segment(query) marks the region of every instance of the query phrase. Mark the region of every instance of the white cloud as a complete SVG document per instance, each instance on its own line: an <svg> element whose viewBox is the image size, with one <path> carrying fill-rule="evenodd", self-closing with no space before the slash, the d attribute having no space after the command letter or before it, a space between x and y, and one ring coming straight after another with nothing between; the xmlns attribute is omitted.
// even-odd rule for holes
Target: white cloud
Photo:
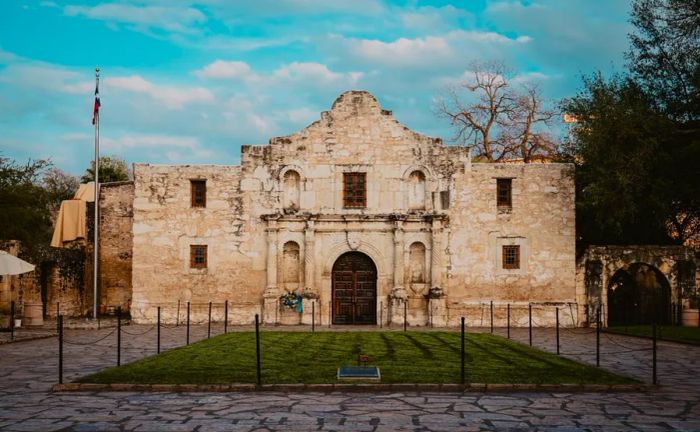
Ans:
<svg viewBox="0 0 700 432"><path fill-rule="evenodd" d="M274 77L292 80L307 80L315 82L329 82L338 80L342 78L342 74L330 71L327 66L319 63L309 62L294 62L283 66L274 71Z"/></svg>
<svg viewBox="0 0 700 432"><path fill-rule="evenodd" d="M533 40L528 36L524 35L512 38L496 32L486 31L476 31L454 30L444 34L412 38L400 38L390 42L366 39L345 39L341 36L332 36L331 39L341 39L350 45L351 51L362 58L387 65L400 66L421 66L434 67L436 63L454 62L466 53L471 52L475 55L483 55L483 50L489 48L525 44Z"/></svg>
<svg viewBox="0 0 700 432"><path fill-rule="evenodd" d="M385 63L402 64L409 64L417 62L423 62L426 58L445 57L450 57L453 53L444 37L429 36L428 37L411 39L405 38L400 38L392 42L385 42L377 40L358 39L353 44L353 50L362 57L372 60Z"/></svg>
<svg viewBox="0 0 700 432"><path fill-rule="evenodd" d="M216 60L193 73L201 78L208 78L241 80L251 84L261 84L265 86L275 85L288 82L305 83L320 85L333 83L344 84L354 84L364 76L364 72L354 71L345 73L332 71L324 64L313 62L294 62L282 65L270 73L255 72L247 63L240 61L234 61Z"/></svg>
<svg viewBox="0 0 700 432"><path fill-rule="evenodd" d="M215 156L215 152L210 149L203 147L198 138L191 136L156 134L127 133L115 138L102 136L101 143L104 153L111 153L123 155L136 153L146 155L150 158L162 160L164 155L166 161L174 163L212 160Z"/></svg>
<svg viewBox="0 0 700 432"><path fill-rule="evenodd" d="M193 150L200 146L199 140L195 137L166 135L158 134L125 134L117 138L113 138L103 137L101 143L105 148L105 150L114 151L122 151L126 149L142 148L184 148Z"/></svg>
<svg viewBox="0 0 700 432"><path fill-rule="evenodd" d="M92 7L88 6L69 5L64 8L64 13L69 16L83 16L93 19L106 21L110 23L119 23L131 25L138 29L160 29L178 33L195 33L196 31L194 27L206 21L204 14L197 9L190 7L183 8L179 7L155 6L139 6L131 4L117 3L104 3Z"/></svg>
<svg viewBox="0 0 700 432"><path fill-rule="evenodd" d="M180 109L187 104L197 102L209 102L214 100L214 96L209 89L202 87L179 87L163 85L157 85L137 75L132 76L114 77L109 77L105 79L105 87L124 90L146 94L155 99L165 104L166 107L172 109Z"/></svg>
<svg viewBox="0 0 700 432"><path fill-rule="evenodd" d="M240 79L246 81L258 81L260 78L251 68L246 62L240 61L231 61L217 60L194 72L196 75L203 78L230 79Z"/></svg>

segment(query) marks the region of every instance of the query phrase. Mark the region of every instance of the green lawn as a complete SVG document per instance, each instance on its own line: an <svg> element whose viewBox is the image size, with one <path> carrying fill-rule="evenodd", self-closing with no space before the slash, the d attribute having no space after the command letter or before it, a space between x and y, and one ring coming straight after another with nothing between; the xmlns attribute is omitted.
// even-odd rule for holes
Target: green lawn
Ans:
<svg viewBox="0 0 700 432"><path fill-rule="evenodd" d="M700 327L668 326L657 326L657 337L660 339L683 342L698 345L700 345ZM652 332L651 325L633 325L629 326L618 326L610 327L609 330L618 333L624 333L637 336L652 337Z"/></svg>
<svg viewBox="0 0 700 432"><path fill-rule="evenodd" d="M358 351L369 356L369 365L380 366L383 383L458 383L460 378L460 334L455 332L278 332L261 332L262 383L335 383L338 366L356 364ZM219 336L184 347L175 349L116 368L111 368L77 380L85 383L206 384L255 383L255 341L253 332L236 332ZM486 383L633 383L637 381L488 334L468 334L466 343L467 357L467 381Z"/></svg>

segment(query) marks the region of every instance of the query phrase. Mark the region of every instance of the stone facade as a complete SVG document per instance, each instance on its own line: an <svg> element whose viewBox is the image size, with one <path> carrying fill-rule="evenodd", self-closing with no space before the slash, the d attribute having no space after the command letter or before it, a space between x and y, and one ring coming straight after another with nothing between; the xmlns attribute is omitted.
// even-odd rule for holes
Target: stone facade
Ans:
<svg viewBox="0 0 700 432"><path fill-rule="evenodd" d="M385 324L403 322L404 306L409 325L456 325L464 315L469 325L485 325L484 312L493 302L496 326L504 323L508 303L513 325L527 325L527 307L532 302L539 325L553 325L555 306L559 306L562 325L574 325L578 318L575 285L574 187L569 164L471 164L465 147L443 145L442 141L413 132L394 119L368 92L352 91L343 93L319 120L295 134L271 139L268 145L242 146L241 166L134 164L132 315L137 322L153 322L158 305L162 307L164 320L181 319L185 303L191 302L193 321L202 320L210 301L220 317L222 303L228 302L229 322L250 323L258 313L266 323L309 321L312 301L316 323L326 324L336 317L337 264L339 257L355 250L369 257L377 270L368 284L376 290L369 319ZM347 187L345 174L364 173L365 207L349 208L344 198ZM288 290L305 294L303 316L279 306L279 296ZM508 183L510 206L497 205L498 178ZM205 181L205 206L193 205L196 181ZM206 266L193 265L194 248L206 246ZM517 266L506 267L504 254L517 253Z"/></svg>
<svg viewBox="0 0 700 432"><path fill-rule="evenodd" d="M100 267L99 290L99 304L105 306L105 310L112 311L119 307L126 311L129 310L131 301L132 259L133 236L132 232L134 187L133 182L114 182L100 185L100 207L99 211L100 223L100 234L99 263ZM92 282L88 285L92 288ZM92 259L90 254L88 260Z"/></svg>
<svg viewBox="0 0 700 432"><path fill-rule="evenodd" d="M660 316L655 317L662 323L678 323L681 310L690 306L690 299L696 295L696 278L700 275L697 264L698 258L692 248L684 246L664 246L654 245L648 246L629 245L625 246L590 246L578 261L577 270L576 292L577 300L581 307L581 319L583 323L595 323L596 315L600 309L602 325L607 326L610 315L614 313L613 306L609 304L611 291L621 277L629 275L633 283L640 286L634 287L623 306L627 314L644 300L642 291L646 288L655 291L667 290L667 294L661 298L653 298L656 308L662 308Z"/></svg>

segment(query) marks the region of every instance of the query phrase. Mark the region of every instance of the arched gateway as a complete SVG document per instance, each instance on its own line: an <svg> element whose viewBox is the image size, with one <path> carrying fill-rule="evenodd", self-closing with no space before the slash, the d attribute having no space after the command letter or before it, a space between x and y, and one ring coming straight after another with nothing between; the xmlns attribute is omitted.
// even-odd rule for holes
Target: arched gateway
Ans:
<svg viewBox="0 0 700 432"><path fill-rule="evenodd" d="M377 269L371 258L360 252L347 252L339 257L333 265L332 274L333 318L333 324L376 324L377 274Z"/></svg>

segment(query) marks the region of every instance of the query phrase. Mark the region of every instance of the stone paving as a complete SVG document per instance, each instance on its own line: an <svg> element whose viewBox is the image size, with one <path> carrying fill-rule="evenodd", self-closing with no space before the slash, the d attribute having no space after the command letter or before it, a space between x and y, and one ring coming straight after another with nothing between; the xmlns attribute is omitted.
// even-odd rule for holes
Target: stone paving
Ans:
<svg viewBox="0 0 700 432"><path fill-rule="evenodd" d="M188 431L192 430L279 431L285 430L370 431L536 430L557 431L584 430L700 430L700 377L698 373L700 348L659 342L658 373L661 387L640 393L434 393L427 392L363 394L353 393L170 393L104 392L52 393L49 387L57 381L57 338L0 345L0 429L9 431L60 430L88 431L157 430ZM65 381L114 365L116 361L114 328L97 330L66 330ZM609 335L601 335L601 366L649 382L651 378L651 344L649 340ZM129 326L124 328L122 361L127 362L155 353L155 331L149 326ZM561 332L561 350L563 355L591 363L595 363L595 333L586 329L568 329ZM185 328L163 328L162 347L166 349L185 344ZM535 329L533 345L555 352L553 329ZM206 337L206 325L191 328L191 342ZM527 328L511 331L513 339L528 343ZM221 325L213 327L213 334L222 332ZM504 329L496 329L496 333L505 335Z"/></svg>

